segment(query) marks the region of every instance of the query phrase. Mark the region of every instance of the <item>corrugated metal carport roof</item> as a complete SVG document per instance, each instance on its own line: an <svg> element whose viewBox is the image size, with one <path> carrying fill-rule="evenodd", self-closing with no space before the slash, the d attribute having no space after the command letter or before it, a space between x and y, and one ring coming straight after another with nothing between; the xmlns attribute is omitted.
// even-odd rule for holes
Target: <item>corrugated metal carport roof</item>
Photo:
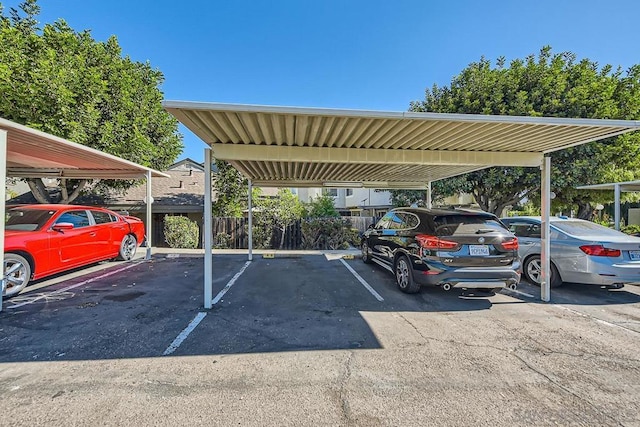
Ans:
<svg viewBox="0 0 640 427"><path fill-rule="evenodd" d="M153 177L169 177L166 174L80 144L76 143L0 118L0 130L7 131L6 175L12 177L47 177L101 179L131 179L144 178L149 170Z"/></svg>
<svg viewBox="0 0 640 427"><path fill-rule="evenodd" d="M163 104L168 111L212 148L214 157L229 162L257 185L264 186L312 187L335 186L382 188L425 188L429 182L493 166L539 166L545 153L639 129L639 121L575 119L402 112L390 112L266 106L170 101Z"/></svg>

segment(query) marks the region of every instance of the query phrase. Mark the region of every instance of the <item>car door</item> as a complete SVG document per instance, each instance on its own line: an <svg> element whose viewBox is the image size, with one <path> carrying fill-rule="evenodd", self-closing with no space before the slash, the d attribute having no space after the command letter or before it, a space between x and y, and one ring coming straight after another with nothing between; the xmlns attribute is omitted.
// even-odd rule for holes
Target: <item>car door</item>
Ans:
<svg viewBox="0 0 640 427"><path fill-rule="evenodd" d="M397 211L392 211L384 216L379 228L375 228L378 232L376 236L375 251L380 260L389 266L393 265L395 255L398 249L402 247L406 239L401 235L403 230L407 228L404 221L404 213Z"/></svg>
<svg viewBox="0 0 640 427"><path fill-rule="evenodd" d="M64 211L54 222L54 224L67 223L73 224L73 228L62 231L51 231L51 240L52 259L58 266L57 270L62 270L85 264L91 262L91 260L99 258L95 253L95 249L94 240L96 236L95 227L91 227L91 221L88 212L83 209Z"/></svg>
<svg viewBox="0 0 640 427"><path fill-rule="evenodd" d="M101 258L108 258L117 256L118 252L119 242L115 245L114 240L114 235L116 232L113 225L113 217L107 212L96 210L91 210L90 212L93 219L92 231L94 232L92 245L94 248L95 254Z"/></svg>
<svg viewBox="0 0 640 427"><path fill-rule="evenodd" d="M383 216L373 228L367 231L368 244L372 254L372 257L387 264L389 256L386 253L387 249L382 234L387 232L390 219L393 214L394 213L390 212Z"/></svg>

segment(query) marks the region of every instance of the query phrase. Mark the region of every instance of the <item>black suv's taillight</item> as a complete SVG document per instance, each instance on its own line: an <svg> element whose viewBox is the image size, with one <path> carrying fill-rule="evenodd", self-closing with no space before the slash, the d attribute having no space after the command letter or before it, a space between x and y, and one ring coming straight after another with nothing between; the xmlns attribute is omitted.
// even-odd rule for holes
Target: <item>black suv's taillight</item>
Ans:
<svg viewBox="0 0 640 427"><path fill-rule="evenodd" d="M460 245L459 243L442 239L436 236L423 234L418 234L415 238L423 249L432 250L442 250L455 251L459 249Z"/></svg>

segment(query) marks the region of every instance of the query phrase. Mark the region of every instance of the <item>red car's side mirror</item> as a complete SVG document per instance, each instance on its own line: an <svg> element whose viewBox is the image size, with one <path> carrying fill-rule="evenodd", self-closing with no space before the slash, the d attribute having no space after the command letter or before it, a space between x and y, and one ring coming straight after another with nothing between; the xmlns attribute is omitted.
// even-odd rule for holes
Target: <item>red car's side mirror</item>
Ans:
<svg viewBox="0 0 640 427"><path fill-rule="evenodd" d="M62 232L66 230L72 230L75 226L71 223L65 222L61 222L53 225L52 230L60 232Z"/></svg>

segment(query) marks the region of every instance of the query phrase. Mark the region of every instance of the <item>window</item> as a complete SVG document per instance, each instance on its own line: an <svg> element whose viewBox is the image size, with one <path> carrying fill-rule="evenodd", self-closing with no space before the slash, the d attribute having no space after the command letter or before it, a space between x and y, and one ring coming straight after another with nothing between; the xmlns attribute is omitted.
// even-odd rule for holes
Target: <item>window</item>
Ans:
<svg viewBox="0 0 640 427"><path fill-rule="evenodd" d="M108 223L112 222L112 218L110 214L106 212L98 211L91 211L91 212L96 224L101 224Z"/></svg>
<svg viewBox="0 0 640 427"><path fill-rule="evenodd" d="M452 236L460 234L478 234L486 232L499 231L505 231L504 226L495 218L483 215L445 215L434 217L435 232L437 236Z"/></svg>
<svg viewBox="0 0 640 427"><path fill-rule="evenodd" d="M353 196L354 191L352 190L354 189L346 189L346 195L347 197L352 196Z"/></svg>
<svg viewBox="0 0 640 427"><path fill-rule="evenodd" d="M73 224L75 228L84 227L90 225L89 218L87 212L83 210L73 211L63 213L56 221L56 223L69 223Z"/></svg>
<svg viewBox="0 0 640 427"><path fill-rule="evenodd" d="M338 190L334 188L332 189L323 189L323 194L329 196L333 197L337 197L338 195Z"/></svg>

